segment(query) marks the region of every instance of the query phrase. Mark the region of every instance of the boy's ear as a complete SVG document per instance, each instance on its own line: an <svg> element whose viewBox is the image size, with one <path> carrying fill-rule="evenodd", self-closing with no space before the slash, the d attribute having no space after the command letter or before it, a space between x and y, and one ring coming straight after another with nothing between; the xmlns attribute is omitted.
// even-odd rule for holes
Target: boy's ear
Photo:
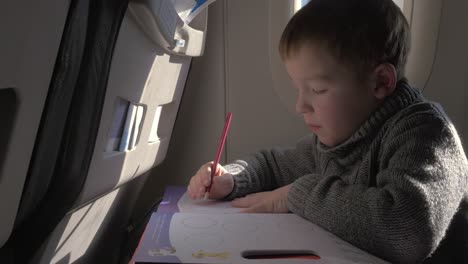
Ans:
<svg viewBox="0 0 468 264"><path fill-rule="evenodd" d="M373 92L375 97L379 99L383 99L393 93L396 87L397 79L397 75L395 67L389 63L382 63L376 67L374 73L376 78L375 86Z"/></svg>

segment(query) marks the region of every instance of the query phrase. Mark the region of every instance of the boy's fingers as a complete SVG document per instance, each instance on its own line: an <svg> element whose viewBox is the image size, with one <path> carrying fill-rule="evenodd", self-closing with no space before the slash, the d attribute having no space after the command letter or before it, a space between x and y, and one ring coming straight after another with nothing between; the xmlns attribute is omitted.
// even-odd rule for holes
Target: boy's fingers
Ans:
<svg viewBox="0 0 468 264"><path fill-rule="evenodd" d="M188 189L188 193L190 198L193 198L192 195L193 197L191 185L189 185L187 189Z"/></svg>
<svg viewBox="0 0 468 264"><path fill-rule="evenodd" d="M200 176L197 176L195 180L195 188L198 192L199 187L202 186L203 186L200 179Z"/></svg>
<svg viewBox="0 0 468 264"><path fill-rule="evenodd" d="M215 168L215 174L213 175L219 176L223 173L221 171L221 167L218 163Z"/></svg>
<svg viewBox="0 0 468 264"><path fill-rule="evenodd" d="M243 198L237 198L233 200L232 199L231 204L234 208L235 207L241 208L246 207L246 203Z"/></svg>
<svg viewBox="0 0 468 264"><path fill-rule="evenodd" d="M211 174L209 173L205 173L203 176L203 177L202 181L204 186L209 186L211 182Z"/></svg>
<svg viewBox="0 0 468 264"><path fill-rule="evenodd" d="M256 203L256 196L252 195L250 195L243 197L234 199L231 203L233 207L247 208L250 207Z"/></svg>
<svg viewBox="0 0 468 264"><path fill-rule="evenodd" d="M219 164L217 164L216 171L215 175L217 176L221 176L227 173L228 173L226 169Z"/></svg>
<svg viewBox="0 0 468 264"><path fill-rule="evenodd" d="M214 174L215 176L219 176L222 175L221 165L220 164L216 164L215 168L215 172ZM208 166L207 170L208 170L209 173L208 173L211 177L212 167L214 163L215 162L211 162L207 164Z"/></svg>
<svg viewBox="0 0 468 264"><path fill-rule="evenodd" d="M200 189L204 188L203 185L200 184L199 176L194 176L191 181L190 185L189 186L189 190L192 194L193 199L198 199L200 195Z"/></svg>
<svg viewBox="0 0 468 264"><path fill-rule="evenodd" d="M265 207L261 203L260 205L256 205L240 210L241 213L268 213L268 212Z"/></svg>
<svg viewBox="0 0 468 264"><path fill-rule="evenodd" d="M203 186L208 186L210 184L211 180L211 171L210 166L207 166L200 174L200 179L202 185L203 183Z"/></svg>
<svg viewBox="0 0 468 264"><path fill-rule="evenodd" d="M203 198L205 191L206 188L203 186L198 186L196 191L197 195L196 194L197 198L198 199L199 199Z"/></svg>
<svg viewBox="0 0 468 264"><path fill-rule="evenodd" d="M211 170L213 162L210 162L205 164L205 168L204 171L208 171L210 175L211 171Z"/></svg>
<svg viewBox="0 0 468 264"><path fill-rule="evenodd" d="M224 187L223 184L226 180L225 177L227 176L221 175L223 176L219 176L213 177L213 185L216 185L216 189L222 189Z"/></svg>
<svg viewBox="0 0 468 264"><path fill-rule="evenodd" d="M205 173L201 173L197 175L195 181L197 187L203 186L204 187L209 186L206 183L206 177Z"/></svg>
<svg viewBox="0 0 468 264"><path fill-rule="evenodd" d="M187 188L190 198L192 198L193 192L193 177L192 177L189 182L189 184Z"/></svg>
<svg viewBox="0 0 468 264"><path fill-rule="evenodd" d="M188 193L190 198L193 199L197 199L198 193L197 194L197 189L196 189L197 187L195 183L194 184L194 180L192 181L191 179L191 182L188 187Z"/></svg>
<svg viewBox="0 0 468 264"><path fill-rule="evenodd" d="M189 196L193 199L201 199L205 197L206 189L211 184L212 188L211 191L215 190L215 192L210 192L208 198L214 198L224 196L227 194L225 189L232 189L232 186L230 187L226 185L226 179L217 179L218 176L224 175L225 170L218 163L216 169L216 177L211 178L211 168L214 163L212 161L202 165L198 171L191 179L188 188Z"/></svg>

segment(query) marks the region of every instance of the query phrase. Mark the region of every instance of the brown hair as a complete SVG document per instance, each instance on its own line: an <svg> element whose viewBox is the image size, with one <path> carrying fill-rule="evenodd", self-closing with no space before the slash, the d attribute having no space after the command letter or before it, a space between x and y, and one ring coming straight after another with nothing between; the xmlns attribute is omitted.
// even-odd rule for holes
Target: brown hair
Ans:
<svg viewBox="0 0 468 264"><path fill-rule="evenodd" d="M311 42L324 44L336 59L357 69L357 73L361 75L366 73L374 67L382 63L390 63L396 68L398 81L403 78L409 47L409 28L408 23L400 9L392 0L312 0L291 18L282 34L279 47L279 51L283 61L298 52L303 45Z"/></svg>

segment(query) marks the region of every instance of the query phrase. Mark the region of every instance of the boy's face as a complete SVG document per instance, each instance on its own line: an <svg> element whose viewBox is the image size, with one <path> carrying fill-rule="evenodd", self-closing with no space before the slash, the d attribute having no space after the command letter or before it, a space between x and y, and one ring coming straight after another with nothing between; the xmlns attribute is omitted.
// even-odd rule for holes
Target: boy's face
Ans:
<svg viewBox="0 0 468 264"><path fill-rule="evenodd" d="M347 66L338 61L321 45L310 43L304 45L284 61L287 70L298 92L296 111L302 115L306 124L317 136L321 143L331 147L338 145L348 139L362 124L377 107L381 101L373 95L375 83L371 74L367 80L358 79L355 72Z"/></svg>

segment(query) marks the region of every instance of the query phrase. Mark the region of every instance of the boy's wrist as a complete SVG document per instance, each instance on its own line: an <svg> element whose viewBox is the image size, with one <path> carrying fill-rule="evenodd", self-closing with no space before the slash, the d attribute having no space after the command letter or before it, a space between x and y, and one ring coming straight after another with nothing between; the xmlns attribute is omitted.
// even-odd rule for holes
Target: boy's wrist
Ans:
<svg viewBox="0 0 468 264"><path fill-rule="evenodd" d="M236 182L233 175L229 173L224 174L227 176L229 176L230 180L230 184L231 186L230 191L220 200L227 200L225 201L231 200L235 198Z"/></svg>

